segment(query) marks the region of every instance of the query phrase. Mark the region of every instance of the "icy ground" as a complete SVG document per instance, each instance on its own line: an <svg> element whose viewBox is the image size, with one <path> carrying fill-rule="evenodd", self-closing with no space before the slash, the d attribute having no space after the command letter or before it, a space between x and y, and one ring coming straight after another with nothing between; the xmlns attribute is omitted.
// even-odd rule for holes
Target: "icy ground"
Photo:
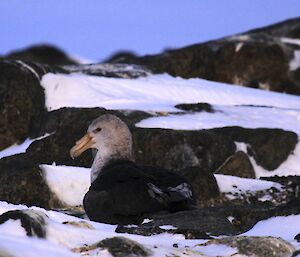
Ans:
<svg viewBox="0 0 300 257"><path fill-rule="evenodd" d="M228 126L240 126L248 128L264 127L269 128L280 128L293 131L300 136L300 97L264 91L198 79L187 79L175 78L168 75L156 75L135 79L122 79L98 77L79 74L64 75L60 74L46 74L42 79L42 85L45 89L46 97L46 104L49 111L65 107L104 107L108 109L144 110L152 113L163 112L165 116L159 116L144 120L135 125L142 127L154 128L153 127L194 130ZM0 226L0 248L15 256L80 256L73 249L89 244L95 243L105 238L121 235L139 242L152 251L155 256L165 256L180 255L199 256L199 252L211 256L216 256L222 253L225 257L236 253L236 249L221 245L212 245L208 246L200 245L206 240L187 240L181 235L174 235L164 234L148 237L115 233L115 226L86 221L91 227L80 227L69 224L61 224L66 221L83 221L80 219L57 212L31 207L31 209L39 210L47 215L47 233L46 240L27 237L19 221L8 221ZM47 165L41 163L40 167L51 189L59 198L63 202L70 206L80 205L84 194L88 189L90 181L89 169L74 167ZM300 232L300 215L283 217L275 217L258 223L245 235L274 236L283 238L299 249L300 245L292 238ZM251 191L262 190L274 187L281 189L279 184L271 182L249 179L244 179L222 175L215 175L222 192ZM300 162L300 145L298 144L294 152L273 174L284 175L300 175L300 170L297 166ZM216 112L212 113L203 112L193 113L184 112L174 107L177 103L210 103ZM0 158L25 151L32 141L28 139L22 144L13 146L0 152ZM12 209L27 209L26 206L9 204L4 202L0 202L0 214ZM86 253L92 256L110 256L107 250L99 249ZM257 173L257 177L265 175L264 170L251 160ZM237 143L238 149L245 151L246 146L241 143ZM178 244L178 248L174 248L173 244Z"/></svg>
<svg viewBox="0 0 300 257"><path fill-rule="evenodd" d="M0 226L0 245L3 255L3 251L17 257L47 256L62 256L81 256L76 249L87 244L90 245L106 238L117 236L122 236L136 241L140 243L152 252L154 256L202 256L219 256L220 252L224 256L231 256L237 252L236 248L232 248L225 245L212 245L206 246L202 244L207 240L187 240L181 235L162 234L148 237L135 235L123 234L116 234L114 231L117 226L92 222L87 220L84 220L54 211L47 211L41 208L35 207L29 208L46 214L46 239L39 239L25 236L26 234L19 221L13 221L9 220ZM300 244L293 240L294 236L300 231L300 215L293 215L285 217L275 217L259 222L250 230L243 235L268 236L280 237L291 243L295 248L299 248ZM10 210L19 209L28 209L23 205L16 205L0 202L0 214ZM111 256L107 250L100 248L81 253L86 256ZM178 244L178 248L173 246L174 244ZM80 226L77 225L84 221ZM62 224L68 222L70 224Z"/></svg>

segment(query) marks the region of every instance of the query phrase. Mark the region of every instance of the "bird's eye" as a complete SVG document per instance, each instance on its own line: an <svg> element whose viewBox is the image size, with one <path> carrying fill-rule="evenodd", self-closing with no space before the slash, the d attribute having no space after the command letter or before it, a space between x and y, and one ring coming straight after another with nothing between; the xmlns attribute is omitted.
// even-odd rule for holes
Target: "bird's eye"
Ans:
<svg viewBox="0 0 300 257"><path fill-rule="evenodd" d="M92 132L96 133L100 132L102 129L101 128L97 128Z"/></svg>

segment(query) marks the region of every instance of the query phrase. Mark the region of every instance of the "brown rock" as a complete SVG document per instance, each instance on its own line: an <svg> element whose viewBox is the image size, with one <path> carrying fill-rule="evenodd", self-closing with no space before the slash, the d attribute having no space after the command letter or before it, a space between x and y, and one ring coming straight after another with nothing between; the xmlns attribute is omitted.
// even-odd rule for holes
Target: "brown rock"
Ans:
<svg viewBox="0 0 300 257"><path fill-rule="evenodd" d="M255 178L255 172L247 154L242 151L238 151L227 159L216 171L215 173L220 174L229 175L247 178Z"/></svg>

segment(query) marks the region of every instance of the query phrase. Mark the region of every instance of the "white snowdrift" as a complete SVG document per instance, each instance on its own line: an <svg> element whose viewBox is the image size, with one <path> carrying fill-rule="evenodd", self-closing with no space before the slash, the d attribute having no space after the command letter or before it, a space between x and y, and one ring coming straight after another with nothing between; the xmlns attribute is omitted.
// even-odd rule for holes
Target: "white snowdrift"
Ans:
<svg viewBox="0 0 300 257"><path fill-rule="evenodd" d="M51 191L57 196L60 201L64 203L68 206L73 206L82 205L84 195L88 191L90 184L90 169L88 168L77 167L67 166L45 165L39 165L45 177L45 181L46 181Z"/></svg>
<svg viewBox="0 0 300 257"><path fill-rule="evenodd" d="M181 103L191 103L204 102L212 104L229 106L236 105L259 105L286 108L295 108L300 110L300 98L296 96L277 93L243 87L238 87L228 84L213 82L201 79L189 79L175 78L168 75L154 75L133 79L110 78L91 76L80 74L54 74L48 73L42 77L41 85L44 87L46 95L46 105L49 111L65 107L102 107L110 109L132 109L150 111L175 111L174 105Z"/></svg>

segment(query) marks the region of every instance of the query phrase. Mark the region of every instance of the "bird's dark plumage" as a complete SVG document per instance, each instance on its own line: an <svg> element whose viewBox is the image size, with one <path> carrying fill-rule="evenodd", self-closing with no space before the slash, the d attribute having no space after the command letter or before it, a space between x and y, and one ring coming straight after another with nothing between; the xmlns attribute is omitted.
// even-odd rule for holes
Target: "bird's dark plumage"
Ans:
<svg viewBox="0 0 300 257"><path fill-rule="evenodd" d="M131 161L131 135L127 125L114 115L103 115L106 117L101 116L91 124L88 131L94 131L96 135L90 132L87 137L95 143L87 143L90 147L98 149L92 168L92 183L89 190L85 195L83 203L86 213L91 220L96 221L113 224L137 224L142 222L144 218L154 213L162 211L173 212L192 208L195 203L191 186L183 177L173 172L160 167L154 166L139 165ZM71 151L71 155L76 156L84 147L81 139ZM110 122L109 131L104 132L107 120ZM104 143L105 139L99 135L102 133L111 139ZM129 144L127 154L124 146L127 143ZM114 141L113 137L121 137ZM124 135L125 142L121 141ZM121 149L117 149L119 145L121 145ZM124 149L124 155L120 150ZM100 141L96 141L98 136Z"/></svg>

